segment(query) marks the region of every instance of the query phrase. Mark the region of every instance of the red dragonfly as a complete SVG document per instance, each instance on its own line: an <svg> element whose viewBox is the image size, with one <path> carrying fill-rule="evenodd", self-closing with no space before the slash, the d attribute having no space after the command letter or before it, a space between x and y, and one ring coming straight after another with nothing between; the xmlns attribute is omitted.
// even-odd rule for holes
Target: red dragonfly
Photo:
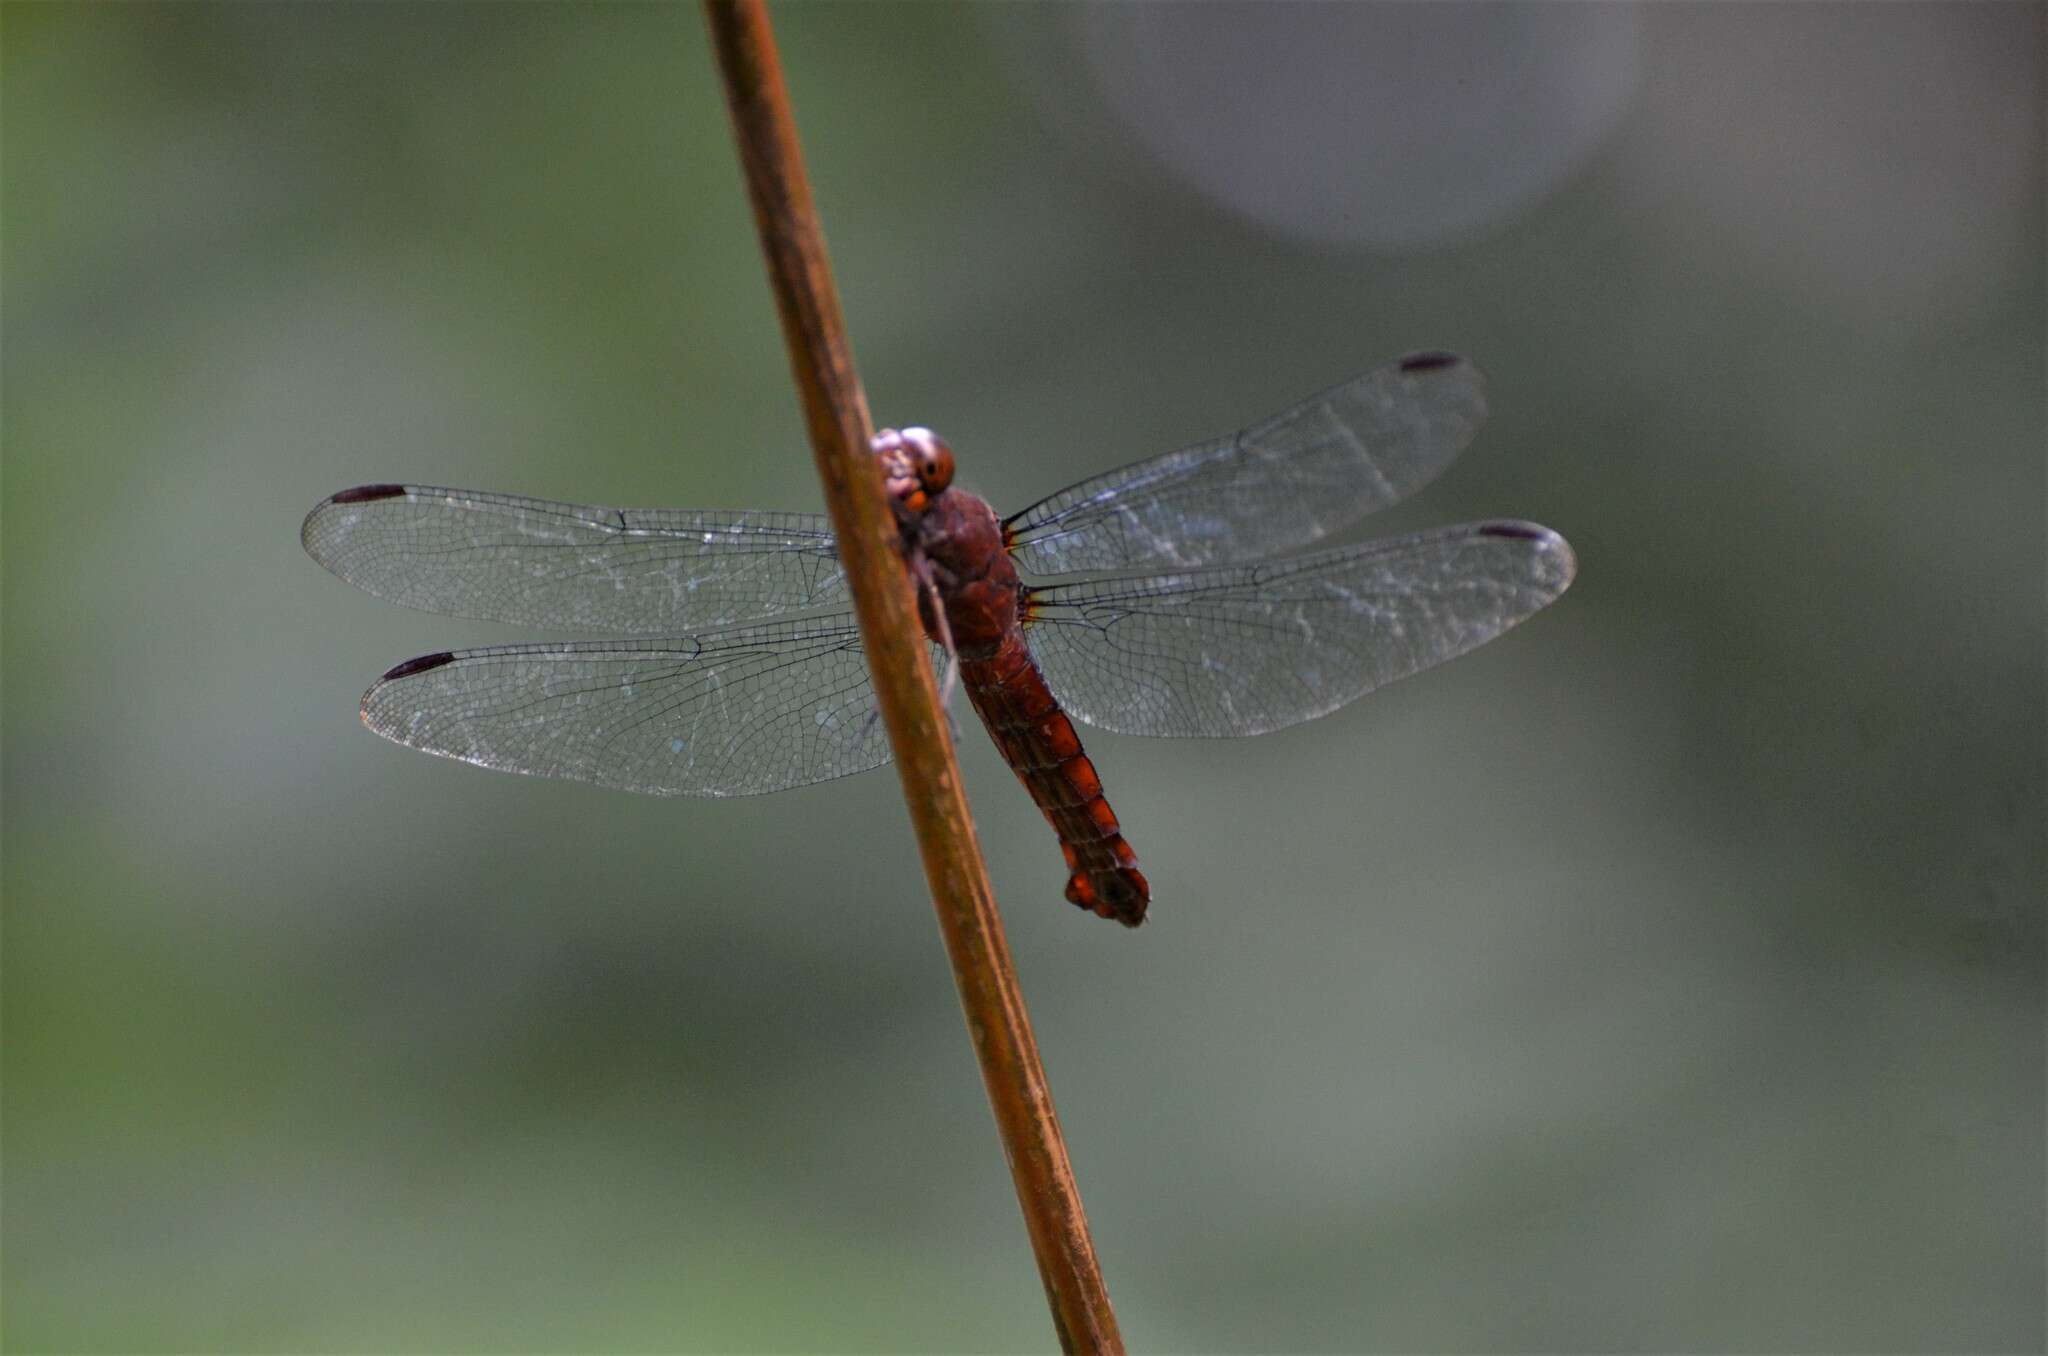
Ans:
<svg viewBox="0 0 2048 1356"><path fill-rule="evenodd" d="M1575 558L1562 536L1529 522L1484 521L1265 561L1346 527L1428 483L1468 444L1486 414L1482 375L1455 355L1424 352L1349 380L1242 431L1094 476L1001 521L985 501L952 485L952 453L926 429L883 430L874 441L920 589L925 629L953 657L973 707L1059 837L1069 869L1068 900L1132 927L1143 921L1151 892L1068 717L1120 734L1244 737L1329 714L1374 688L1472 649L1555 600L1573 580ZM363 696L361 716L372 731L415 748L492 768L648 793L729 796L770 792L875 768L890 758L827 519L798 513L615 509L424 486L376 483L340 492L314 508L301 531L305 550L339 577L379 597L440 614L655 639L571 641L438 652L394 666ZM1027 586L1018 573L1078 577Z"/></svg>

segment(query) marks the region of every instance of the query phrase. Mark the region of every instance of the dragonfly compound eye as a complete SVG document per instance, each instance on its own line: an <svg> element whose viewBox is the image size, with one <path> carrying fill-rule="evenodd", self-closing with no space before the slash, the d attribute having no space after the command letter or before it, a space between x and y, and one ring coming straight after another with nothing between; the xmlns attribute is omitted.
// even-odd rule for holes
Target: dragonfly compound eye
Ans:
<svg viewBox="0 0 2048 1356"><path fill-rule="evenodd" d="M900 431L903 447L910 458L920 485L929 495L947 489L954 476L954 459L949 446L928 428L912 427Z"/></svg>

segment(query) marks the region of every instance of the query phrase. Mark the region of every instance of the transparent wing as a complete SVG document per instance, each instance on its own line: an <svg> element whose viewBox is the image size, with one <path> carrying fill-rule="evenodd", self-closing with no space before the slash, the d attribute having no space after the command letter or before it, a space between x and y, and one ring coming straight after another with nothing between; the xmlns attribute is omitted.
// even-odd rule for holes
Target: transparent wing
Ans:
<svg viewBox="0 0 2048 1356"><path fill-rule="evenodd" d="M444 488L390 484L357 487L324 500L305 519L301 542L312 557L335 574L376 596L422 610L455 616L582 630L667 635L790 611L843 604L842 578L827 520L819 514L614 509Z"/></svg>
<svg viewBox="0 0 2048 1356"><path fill-rule="evenodd" d="M1071 716L1114 732L1165 736L1240 736L1268 732L1329 713L1372 689L1469 651L1541 609L1564 591L1575 573L1574 557L1564 538L1535 524L1486 521L1263 564L1057 585L1032 590L1030 645L1052 689Z"/></svg>
<svg viewBox="0 0 2048 1356"><path fill-rule="evenodd" d="M1018 567L1035 574L1094 572L1146 566L1186 567L1257 559L1310 543L1408 495L1432 479L1470 442L1486 414L1483 377L1475 366L1450 354L1417 354L1345 382L1236 434L1184 448L1081 482L1023 511L1005 523Z"/></svg>
<svg viewBox="0 0 2048 1356"><path fill-rule="evenodd" d="M506 771L578 780L635 792L716 796L757 795L874 768L890 758L853 619L840 612L827 617L788 620L663 641L596 641L482 648L423 656L394 668L365 693L362 718L375 733L424 751Z"/></svg>

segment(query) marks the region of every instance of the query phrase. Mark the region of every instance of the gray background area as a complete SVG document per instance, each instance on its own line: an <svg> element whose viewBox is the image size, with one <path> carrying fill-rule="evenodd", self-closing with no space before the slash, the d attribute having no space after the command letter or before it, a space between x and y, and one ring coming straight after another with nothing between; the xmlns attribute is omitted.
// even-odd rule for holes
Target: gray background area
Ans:
<svg viewBox="0 0 2048 1356"><path fill-rule="evenodd" d="M1143 1351L2041 1350L2043 1340L2043 8L1964 5L1107 9L786 6L780 30L855 340L877 416L941 429L973 486L1009 510L1104 468L1230 428L1410 348L1456 348L1491 372L1494 417L1470 452L1384 529L1514 514L1564 531L1583 571L1562 603L1498 643L1310 726L1250 742L1088 741L1159 899L1135 935L1070 909L1052 837L973 727L963 745L970 789L1125 1333ZM890 773L745 802L662 801L487 773L378 742L354 718L366 682L407 655L517 633L406 612L346 589L299 552L299 516L343 485L398 478L620 504L814 509L818 500L698 15L690 6L5 6L4 22L4 1341L9 1350L1028 1350L1052 1339Z"/></svg>

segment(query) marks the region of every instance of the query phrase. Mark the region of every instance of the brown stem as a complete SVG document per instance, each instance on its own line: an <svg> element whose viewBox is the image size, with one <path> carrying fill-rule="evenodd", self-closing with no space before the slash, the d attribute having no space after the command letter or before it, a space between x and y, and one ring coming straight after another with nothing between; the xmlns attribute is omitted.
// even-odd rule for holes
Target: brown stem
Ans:
<svg viewBox="0 0 2048 1356"><path fill-rule="evenodd" d="M882 716L892 745L949 958L1063 1350L1120 1353L1123 1348L961 785L949 731L937 699L912 588L870 444L873 429L854 367L763 0L704 0L754 213Z"/></svg>

